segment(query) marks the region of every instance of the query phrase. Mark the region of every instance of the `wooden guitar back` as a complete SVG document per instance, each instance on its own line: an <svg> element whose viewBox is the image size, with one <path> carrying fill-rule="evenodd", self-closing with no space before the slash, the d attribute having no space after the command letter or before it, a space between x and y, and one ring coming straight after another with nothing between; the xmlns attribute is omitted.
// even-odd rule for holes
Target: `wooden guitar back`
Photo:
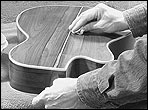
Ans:
<svg viewBox="0 0 148 110"><path fill-rule="evenodd" d="M14 88L26 92L36 93L40 93L45 87L52 85L52 81L56 78L61 77L77 77L82 74L89 71L102 67L104 64L117 58L119 54L123 51L128 49L132 49L135 41L130 35L126 33L122 34L100 34L93 32L88 32L83 35L73 35L68 31L68 27L77 16L82 12L88 9L88 7L80 7L58 6L45 6L41 7L38 7L26 10L19 14L16 20L17 24L17 36L19 44L12 49L9 53L9 58L11 63L10 66L10 85Z"/></svg>

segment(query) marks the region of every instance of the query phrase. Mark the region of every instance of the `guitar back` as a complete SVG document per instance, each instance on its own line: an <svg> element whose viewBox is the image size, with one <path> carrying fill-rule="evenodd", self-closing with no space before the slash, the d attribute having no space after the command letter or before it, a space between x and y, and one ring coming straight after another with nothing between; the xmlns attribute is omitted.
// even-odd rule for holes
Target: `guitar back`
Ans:
<svg viewBox="0 0 148 110"><path fill-rule="evenodd" d="M77 77L80 75L97 68L101 68L104 64L117 58L120 53L128 49L132 49L135 41L130 35L126 33L122 34L109 34L103 33L105 34L100 34L93 32L88 32L82 35L73 35L68 31L68 27L77 16L84 11L88 9L88 7L80 7L58 6L45 6L33 8L26 10L19 14L16 20L17 24L17 36L19 44L12 49L9 53L10 65L10 85L14 88L26 92L36 93L40 93L46 86L51 86L54 79L60 77Z"/></svg>

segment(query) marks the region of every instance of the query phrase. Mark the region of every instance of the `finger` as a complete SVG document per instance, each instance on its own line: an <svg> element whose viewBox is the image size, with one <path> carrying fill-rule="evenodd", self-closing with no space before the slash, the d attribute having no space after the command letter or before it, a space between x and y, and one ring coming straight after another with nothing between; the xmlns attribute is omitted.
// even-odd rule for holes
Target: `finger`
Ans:
<svg viewBox="0 0 148 110"><path fill-rule="evenodd" d="M6 38L1 32L1 44L4 44L6 42Z"/></svg>
<svg viewBox="0 0 148 110"><path fill-rule="evenodd" d="M108 23L108 21L104 20L100 20L100 21L95 24L94 23L94 28L96 29L100 28L98 29L104 29L104 26L105 28Z"/></svg>
<svg viewBox="0 0 148 110"><path fill-rule="evenodd" d="M107 31L107 29L108 25L109 25L107 21L103 20L100 20L100 21L93 25L94 31L98 33L102 33Z"/></svg>
<svg viewBox="0 0 148 110"><path fill-rule="evenodd" d="M103 32L104 31L103 27L104 23L104 21L98 21L100 22L96 21L95 22L91 22L91 23L85 25L85 26L81 28L81 32L80 33L86 32L89 31L93 32L98 33L98 34Z"/></svg>
<svg viewBox="0 0 148 110"><path fill-rule="evenodd" d="M78 16L72 23L69 27L68 29L71 30L72 30L72 29L80 18L80 16Z"/></svg>
<svg viewBox="0 0 148 110"><path fill-rule="evenodd" d="M86 12L89 11L88 9L87 11L83 12L77 17L76 18L69 27L69 30L73 30L72 29L75 25L81 18L83 15L86 15Z"/></svg>
<svg viewBox="0 0 148 110"><path fill-rule="evenodd" d="M84 31L86 32L87 31L95 30L97 28L94 26L96 23L97 22L92 22L88 24L87 24L83 27L82 27L81 31L85 32Z"/></svg>
<svg viewBox="0 0 148 110"><path fill-rule="evenodd" d="M36 97L34 99L33 97L32 104L34 106L44 106L44 101L43 100Z"/></svg>
<svg viewBox="0 0 148 110"><path fill-rule="evenodd" d="M92 8L90 9L89 9L81 13L80 16L79 15L77 19L73 21L72 26L71 24L69 28L74 32L78 30L88 22L96 18L96 13L97 15L96 10L97 9Z"/></svg>
<svg viewBox="0 0 148 110"><path fill-rule="evenodd" d="M42 105L43 105L45 101L46 94L48 93L49 95L48 90L49 92L49 87L46 87L45 90L44 90L39 94L35 97L33 98L32 103L34 105L39 105L37 104Z"/></svg>
<svg viewBox="0 0 148 110"><path fill-rule="evenodd" d="M77 31L83 26L87 23L87 18L81 18L75 25L72 30L73 34L76 30Z"/></svg>

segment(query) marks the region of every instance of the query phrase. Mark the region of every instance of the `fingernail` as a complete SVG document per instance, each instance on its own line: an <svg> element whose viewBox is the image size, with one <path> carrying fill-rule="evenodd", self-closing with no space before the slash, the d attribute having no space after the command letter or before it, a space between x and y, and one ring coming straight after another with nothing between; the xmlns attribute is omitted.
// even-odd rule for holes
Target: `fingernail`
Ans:
<svg viewBox="0 0 148 110"><path fill-rule="evenodd" d="M67 28L70 30L71 30L71 25Z"/></svg>
<svg viewBox="0 0 148 110"><path fill-rule="evenodd" d="M37 97L33 98L32 103L34 105L37 103L36 98Z"/></svg>
<svg viewBox="0 0 148 110"><path fill-rule="evenodd" d="M72 33L74 34L78 32L78 31L71 30Z"/></svg>
<svg viewBox="0 0 148 110"><path fill-rule="evenodd" d="M76 31L71 30L73 31L70 31L74 34L82 35L84 32L84 30L82 29L80 29Z"/></svg>
<svg viewBox="0 0 148 110"><path fill-rule="evenodd" d="M80 35L82 35L84 33L84 29L81 29L80 31Z"/></svg>

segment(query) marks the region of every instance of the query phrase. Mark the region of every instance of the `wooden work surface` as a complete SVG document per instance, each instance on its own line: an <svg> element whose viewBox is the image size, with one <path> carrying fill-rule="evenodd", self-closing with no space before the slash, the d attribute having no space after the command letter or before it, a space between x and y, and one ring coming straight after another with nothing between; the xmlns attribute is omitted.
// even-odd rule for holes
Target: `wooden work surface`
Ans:
<svg viewBox="0 0 148 110"><path fill-rule="evenodd" d="M25 71L29 68L21 69L21 72L16 71L11 71L11 69L12 69L10 65L14 66L15 64L12 62L11 61L8 56L9 51L15 46L19 44L21 40L19 41L16 31L17 31L16 26L17 28L16 23L11 23L9 24L2 24L1 27L1 31L6 37L9 43L8 47L2 52L1 59L2 59L1 62L1 108L7 108L18 109L25 108L23 109L29 108L33 108L31 105L31 101L36 95L37 94L24 93L27 92L35 92L37 91L24 90L24 88L21 88L21 91L20 91L14 90L15 86L12 89L9 84L10 78L9 80L10 75L14 72L18 74L15 75L17 75L22 73L24 74L28 72L23 73L24 70ZM86 61L90 63L87 63L82 59L78 59L78 62L77 60L70 64L75 66L70 66L73 68L70 68L72 70L69 74L83 73L84 71L88 71L97 67L101 67L100 64L93 61ZM147 101L143 101L141 102L134 103L132 104L128 104L120 107L119 109L138 108L147 108ZM118 41L111 44L110 48L112 51L113 52L119 49L116 49L118 48L112 49L113 48L119 44L121 43L119 42ZM40 77L43 72L47 74L44 78L47 76L49 77L51 75L48 74L53 74L50 71L44 72L42 68L41 71L38 70L40 74L38 74L39 76ZM34 69L29 69L28 73L33 70ZM15 66L20 69L19 65ZM46 86L48 86L48 84L46 84L42 89ZM120 52L116 55L114 54L117 57ZM89 67L89 69L87 68L85 68L85 66ZM107 38L107 41L104 42L107 42L108 40L110 38ZM83 35L81 39L85 37ZM70 39L72 43L73 40ZM69 68L66 70L69 71ZM23 81L27 81L26 79ZM17 87L15 88L19 90ZM26 91L24 92L20 92L22 91ZM89 37L91 37L90 34ZM35 79L37 77L36 75ZM37 84L35 83L35 84L33 86ZM39 93L39 91L36 92ZM80 36L75 36L78 37ZM70 42L69 45L71 44ZM33 73L35 72L34 70ZM38 107L41 108L43 107ZM39 82L41 83L43 82ZM43 86L42 84L41 86ZM101 39L100 40L101 42ZM77 69L79 70L76 70ZM65 72L64 73L65 75ZM74 76L75 78L75 75Z"/></svg>

